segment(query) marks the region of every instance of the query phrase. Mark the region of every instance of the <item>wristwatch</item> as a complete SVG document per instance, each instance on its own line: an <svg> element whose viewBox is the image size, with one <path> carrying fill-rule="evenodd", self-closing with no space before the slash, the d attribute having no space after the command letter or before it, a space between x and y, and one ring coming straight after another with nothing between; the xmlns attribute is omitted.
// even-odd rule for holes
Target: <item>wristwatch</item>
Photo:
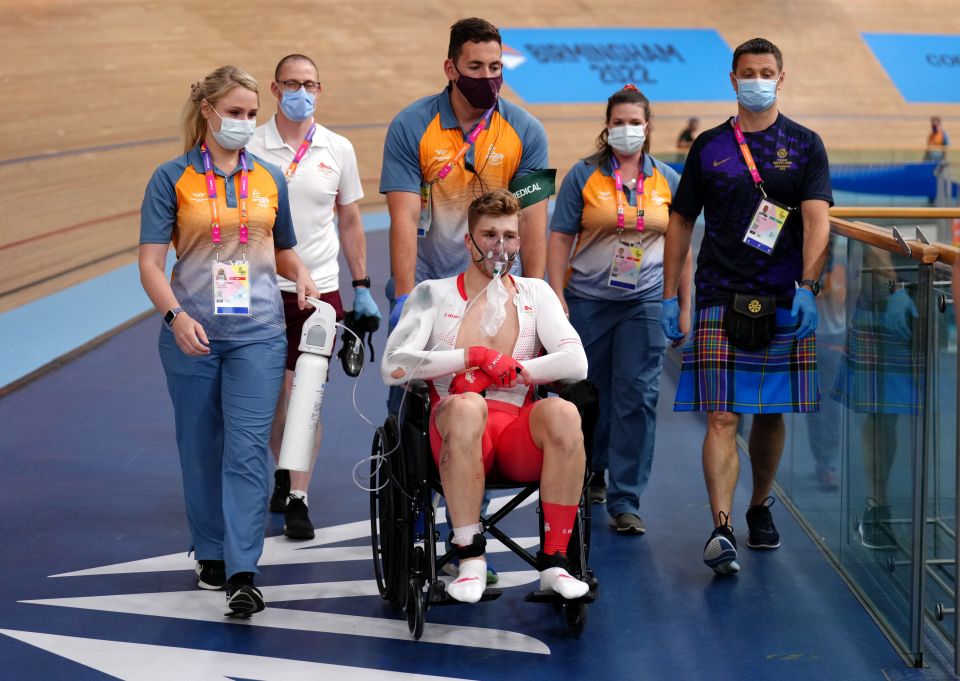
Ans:
<svg viewBox="0 0 960 681"><path fill-rule="evenodd" d="M369 289L371 286L371 281L369 275L368 275L361 279L356 279L352 281L352 285L354 288L359 287L365 287Z"/></svg>
<svg viewBox="0 0 960 681"><path fill-rule="evenodd" d="M799 287L805 286L809 287L814 296L816 296L821 292L821 287L819 281L811 279L805 279L799 282Z"/></svg>
<svg viewBox="0 0 960 681"><path fill-rule="evenodd" d="M163 320L167 327L172 329L172 325L177 315L183 311L183 307L176 307L171 309L164 315Z"/></svg>

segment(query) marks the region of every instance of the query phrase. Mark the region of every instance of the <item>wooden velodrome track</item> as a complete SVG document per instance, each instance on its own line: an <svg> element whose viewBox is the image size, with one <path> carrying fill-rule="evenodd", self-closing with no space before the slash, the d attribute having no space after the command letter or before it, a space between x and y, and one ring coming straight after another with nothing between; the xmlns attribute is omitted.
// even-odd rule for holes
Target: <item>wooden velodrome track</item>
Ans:
<svg viewBox="0 0 960 681"><path fill-rule="evenodd" d="M0 41L5 50L0 72L4 101L0 129L0 313L136 259L139 205L145 183L156 164L181 153L175 124L191 83L220 64L235 63L251 71L261 82L261 123L276 107L267 88L276 60L289 52L305 52L319 62L324 89L318 111L319 120L350 138L357 149L368 209L384 210L384 203L377 191L383 135L392 115L415 98L440 90L449 24L476 13L502 26L621 26L715 28L731 47L757 34L769 38L784 50L788 78L780 109L821 132L829 150L915 148L925 139L928 115L941 113L955 136L960 136L960 106L907 105L859 35L861 31L960 33L960 14L938 0L809 0L805 2L684 0L668 3L600 3L587 0L549 1L493 0L480 4L462 1L343 2L291 0L273 5L245 0L224 3L130 0L1 0ZM563 172L589 149L601 125L602 104L528 106L547 126L552 164ZM732 111L732 104L653 104L657 125L653 138L654 151L669 151L687 116L698 115L707 125ZM505 95L522 103L509 89L509 74Z"/></svg>

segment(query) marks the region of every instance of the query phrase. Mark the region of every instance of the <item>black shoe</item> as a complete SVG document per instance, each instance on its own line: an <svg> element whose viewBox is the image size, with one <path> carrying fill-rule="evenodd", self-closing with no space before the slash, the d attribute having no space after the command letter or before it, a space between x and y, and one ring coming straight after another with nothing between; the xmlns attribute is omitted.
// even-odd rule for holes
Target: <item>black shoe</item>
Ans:
<svg viewBox="0 0 960 681"><path fill-rule="evenodd" d="M747 546L753 549L771 550L780 547L780 539L779 534L773 522L770 508L775 501L772 496L766 498L760 505L752 506L747 510L746 519L749 531Z"/></svg>
<svg viewBox="0 0 960 681"><path fill-rule="evenodd" d="M275 472L275 486L270 501L269 510L274 513L284 513L291 487L289 470L277 469Z"/></svg>
<svg viewBox="0 0 960 681"><path fill-rule="evenodd" d="M602 504L606 503L606 496L607 488L604 476L605 471L602 470L598 471L594 471L592 477L588 490L589 502L595 504Z"/></svg>
<svg viewBox="0 0 960 681"><path fill-rule="evenodd" d="M718 574L724 575L733 574L739 571L740 567L737 561L737 545L732 526L728 522L729 518L726 513L720 512L721 525L714 529L703 550L703 562Z"/></svg>
<svg viewBox="0 0 960 681"><path fill-rule="evenodd" d="M195 569L198 579L198 587L207 590L221 590L225 587L226 581L226 572L224 560L199 560L196 564Z"/></svg>
<svg viewBox="0 0 960 681"><path fill-rule="evenodd" d="M862 544L865 548L879 550L896 548L896 544L889 526L890 516L890 507L886 505L878 505L872 504L868 501L862 519L858 525L857 530Z"/></svg>
<svg viewBox="0 0 960 681"><path fill-rule="evenodd" d="M299 540L309 540L315 537L314 527L308 515L308 508L302 497L290 494L286 506L284 513L284 519L285 519L283 531L285 536L290 539Z"/></svg>
<svg viewBox="0 0 960 681"><path fill-rule="evenodd" d="M252 615L265 609L265 604L262 593L253 583L252 573L239 573L232 576L226 585L226 599L228 610L225 615L229 617L248 618Z"/></svg>

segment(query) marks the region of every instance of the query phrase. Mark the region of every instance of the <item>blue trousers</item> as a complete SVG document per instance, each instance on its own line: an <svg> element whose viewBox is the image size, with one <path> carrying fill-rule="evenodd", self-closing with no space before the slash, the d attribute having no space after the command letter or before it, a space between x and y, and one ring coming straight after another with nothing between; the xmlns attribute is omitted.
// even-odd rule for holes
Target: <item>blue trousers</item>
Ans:
<svg viewBox="0 0 960 681"><path fill-rule="evenodd" d="M240 572L258 572L257 563L262 553L269 482L267 465L269 435L285 367L286 339L283 333L269 339L256 341L211 341L209 355L195 357L186 355L178 348L171 332L163 327L159 341L159 349L174 410L187 514L195 554L198 560L225 560L228 577Z"/></svg>
<svg viewBox="0 0 960 681"><path fill-rule="evenodd" d="M593 470L608 469L607 512L614 518L623 513L639 514L639 499L649 480L655 444L656 412L662 363L667 341L660 326L661 301L591 300L568 295L566 299L570 313L570 321L581 337L588 360L588 377L598 388L600 405L598 425L595 432L592 465Z"/></svg>

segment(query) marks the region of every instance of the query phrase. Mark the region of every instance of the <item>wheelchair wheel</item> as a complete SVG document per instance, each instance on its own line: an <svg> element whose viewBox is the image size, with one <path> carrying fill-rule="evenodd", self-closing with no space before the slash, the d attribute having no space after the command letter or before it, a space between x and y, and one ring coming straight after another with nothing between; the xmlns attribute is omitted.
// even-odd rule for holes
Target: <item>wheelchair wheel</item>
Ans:
<svg viewBox="0 0 960 681"><path fill-rule="evenodd" d="M574 636L579 637L586 627L588 616L588 605L584 603L570 603L563 605L564 617L568 629Z"/></svg>
<svg viewBox="0 0 960 681"><path fill-rule="evenodd" d="M384 553L379 529L383 516L381 509L382 497L390 493L385 491L389 480L383 473L384 463L381 457L385 449L384 444L385 433L382 428L378 428L375 433L371 453L370 491L370 508L371 540L375 577L378 590L381 597L386 598L386 588L385 575L386 569Z"/></svg>
<svg viewBox="0 0 960 681"><path fill-rule="evenodd" d="M408 582L406 604L405 606L408 628L414 640L419 640L422 636L425 624L426 609L425 606L425 596L419 578L410 578Z"/></svg>
<svg viewBox="0 0 960 681"><path fill-rule="evenodd" d="M406 480L405 463L402 455L399 430L396 418L390 416L375 436L373 454L380 456L372 461L372 470L377 470L373 486L377 491L371 493L371 534L374 558L375 574L379 574L378 586L384 599L388 600L395 610L400 611L406 603L407 582L412 558L412 512L404 487Z"/></svg>

